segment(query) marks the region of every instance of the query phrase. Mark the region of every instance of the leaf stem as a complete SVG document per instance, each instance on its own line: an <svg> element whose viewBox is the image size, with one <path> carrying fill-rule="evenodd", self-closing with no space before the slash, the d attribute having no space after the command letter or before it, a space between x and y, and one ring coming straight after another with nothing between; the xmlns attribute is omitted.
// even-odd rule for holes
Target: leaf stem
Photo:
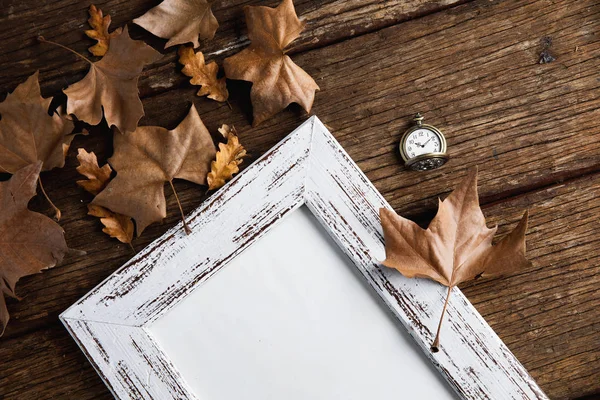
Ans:
<svg viewBox="0 0 600 400"><path fill-rule="evenodd" d="M179 198L172 182L172 180L169 180L169 182L174 194L180 211L184 229L186 234L189 235L192 231L185 220L184 212L183 211Z"/></svg>
<svg viewBox="0 0 600 400"><path fill-rule="evenodd" d="M452 289L453 289L453 286L449 286L446 298L441 315L437 330L436 336L434 341L430 349L434 353L440 352L439 351L439 347L441 327L443 320L447 307Z"/></svg>
<svg viewBox="0 0 600 400"><path fill-rule="evenodd" d="M55 218L58 222L59 221L61 217L61 213L60 209L58 209L48 196L43 186L42 182L41 177L38 177L38 180L40 188L43 194L48 202L54 210L55 212Z"/></svg>
<svg viewBox="0 0 600 400"><path fill-rule="evenodd" d="M93 64L93 62L89 60L89 59L75 51L59 43L47 40L42 36L38 36L37 39L40 42L54 45L64 49L78 56L84 60L91 64Z"/></svg>

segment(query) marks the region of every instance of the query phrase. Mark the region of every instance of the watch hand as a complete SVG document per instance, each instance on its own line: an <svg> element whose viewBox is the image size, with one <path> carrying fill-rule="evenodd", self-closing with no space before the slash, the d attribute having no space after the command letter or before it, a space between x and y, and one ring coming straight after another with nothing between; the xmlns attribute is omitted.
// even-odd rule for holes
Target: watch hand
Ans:
<svg viewBox="0 0 600 400"><path fill-rule="evenodd" d="M425 146L432 138L431 137L422 145L421 146L421 147L425 147Z"/></svg>

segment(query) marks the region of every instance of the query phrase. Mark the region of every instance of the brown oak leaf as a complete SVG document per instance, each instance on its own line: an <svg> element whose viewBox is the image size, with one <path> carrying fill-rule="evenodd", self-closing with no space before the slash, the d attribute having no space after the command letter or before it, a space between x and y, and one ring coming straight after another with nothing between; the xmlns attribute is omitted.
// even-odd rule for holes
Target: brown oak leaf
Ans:
<svg viewBox="0 0 600 400"><path fill-rule="evenodd" d="M213 38L219 25L211 9L211 5L205 0L165 0L157 6L151 9L140 17L133 20L134 23L142 27L153 34L164 39L169 39L165 46L165 48L190 42L194 44L194 48L199 47L198 37L209 40Z"/></svg>
<svg viewBox="0 0 600 400"><path fill-rule="evenodd" d="M526 211L519 224L497 244L492 247L492 240L498 227L487 228L484 216L479 206L477 187L477 169L474 168L455 190L443 201L439 202L439 211L425 231L415 223L398 215L389 209L381 208L380 215L385 238L386 258L382 265L396 269L408 278L421 277L432 279L448 287L448 292L433 345L431 351L438 352L440 328L452 288L463 282L473 279L479 276L496 276L510 273L532 266L525 256L526 247L525 242L528 215Z"/></svg>
<svg viewBox="0 0 600 400"><path fill-rule="evenodd" d="M209 186L209 190L213 190L222 187L226 182L232 178L233 174L239 172L239 166L243 161L243 157L246 156L246 149L239 143L239 139L234 127L224 124L219 130L228 143L219 143L219 150L216 154L216 159L211 164L211 170L207 176L207 181Z"/></svg>
<svg viewBox="0 0 600 400"><path fill-rule="evenodd" d="M138 79L145 64L151 63L159 59L162 55L142 41L131 40L126 26L122 33L111 40L111 44L105 56L100 60L93 63L86 59L90 64L90 69L87 75L81 80L68 87L64 92L67 96L67 113L75 115L78 119L93 125L100 123L103 113L109 126L115 125L119 131L123 133L133 132L144 113L143 106L138 93Z"/></svg>
<svg viewBox="0 0 600 400"><path fill-rule="evenodd" d="M27 205L29 201L36 193L37 180L43 163L38 161L15 172L9 181L0 182L0 244L0 337L9 321L9 315L4 296L16 298L15 285L20 278L37 273L45 269L50 268L61 262L68 249L64 236L64 230L55 222L41 214L28 210Z"/></svg>
<svg viewBox="0 0 600 400"><path fill-rule="evenodd" d="M104 225L103 232L111 237L116 239L123 243L131 245L134 233L134 225L131 217L121 214L115 213L103 207L90 204L88 206L88 215L94 216L100 218L101 223Z"/></svg>
<svg viewBox="0 0 600 400"><path fill-rule="evenodd" d="M96 195L103 190L111 179L112 169L108 163L99 168L96 155L92 152L88 153L85 149L79 148L77 158L80 164L76 169L79 173L89 179L80 181L75 182L89 193ZM88 214L100 218L101 223L104 225L103 232L116 239L131 246L134 230L134 225L131 217L115 213L103 207L88 204Z"/></svg>
<svg viewBox="0 0 600 400"><path fill-rule="evenodd" d="M79 173L87 178L86 180L78 180L76 183L90 193L96 195L105 188L111 178L112 169L109 164L99 167L96 155L92 152L88 153L85 149L79 147L77 158L80 164L76 169Z"/></svg>
<svg viewBox="0 0 600 400"><path fill-rule="evenodd" d="M187 76L191 77L190 83L194 85L198 85L202 86L197 93L198 96L205 96L216 101L223 102L227 100L229 95L226 85L226 78L217 79L218 65L213 61L205 65L205 60L201 51L195 53L191 47L183 46L178 51L179 61L183 66L182 72Z"/></svg>
<svg viewBox="0 0 600 400"><path fill-rule="evenodd" d="M199 184L205 184L211 161L217 153L211 137L198 114L193 104L186 118L174 129L170 131L162 127L150 126L138 127L133 133L126 135L114 135L114 154L108 161L118 174L110 181L106 188L96 196L92 203L109 209L117 213L132 216L136 222L138 237L150 223L161 221L166 215L166 203L164 193L164 183L168 182L176 195L186 232L189 232L172 180L176 178L186 180Z"/></svg>
<svg viewBox="0 0 600 400"><path fill-rule="evenodd" d="M89 9L90 18L88 20L89 25L94 29L84 31L88 37L97 41L98 43L87 49L95 56L104 56L109 48L109 44L111 39L116 37L122 33L122 28L118 28L111 33L107 32L111 23L111 19L110 15L103 16L103 12L94 5L92 4Z"/></svg>
<svg viewBox="0 0 600 400"><path fill-rule="evenodd" d="M251 45L235 55L226 59L224 65L227 78L248 81L252 82L251 97L254 118L253 125L257 125L284 109L293 102L300 104L309 113L314 100L315 92L319 88L314 79L292 61L290 57L285 54L286 47L299 36L305 25L296 15L292 0L284 0L276 9L263 6L248 6L244 7Z"/></svg>
<svg viewBox="0 0 600 400"><path fill-rule="evenodd" d="M4 102L0 103L0 172L14 173L18 170L37 161L42 161L42 171L64 167L66 154L75 135L70 134L74 128L73 122L68 120L60 107L50 116L48 112L52 98L42 98L38 78L40 72L36 72L23 83L17 86L13 93L8 94ZM48 197L40 180L40 188L48 201L55 211L57 219L60 219L61 213Z"/></svg>

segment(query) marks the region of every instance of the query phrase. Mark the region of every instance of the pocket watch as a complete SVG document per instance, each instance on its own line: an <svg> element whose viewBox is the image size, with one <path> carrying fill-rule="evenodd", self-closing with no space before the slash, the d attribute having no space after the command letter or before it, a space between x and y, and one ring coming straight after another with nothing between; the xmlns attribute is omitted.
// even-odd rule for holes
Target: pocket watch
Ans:
<svg viewBox="0 0 600 400"><path fill-rule="evenodd" d="M423 118L419 112L414 118L415 125L406 131L402 137L399 146L400 153L405 163L405 167L412 170L417 170L421 171L435 169L440 167L448 161L449 157L446 152L447 148L445 137L440 130L431 125L423 124Z"/></svg>

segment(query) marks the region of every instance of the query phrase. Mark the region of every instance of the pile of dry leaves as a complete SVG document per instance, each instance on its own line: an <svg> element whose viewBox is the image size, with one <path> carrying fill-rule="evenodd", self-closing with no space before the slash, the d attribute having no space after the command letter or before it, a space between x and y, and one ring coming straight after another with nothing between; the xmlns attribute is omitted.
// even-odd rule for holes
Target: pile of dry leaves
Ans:
<svg viewBox="0 0 600 400"><path fill-rule="evenodd" d="M3 205L0 220L3 237L0 250L0 336L10 319L3 295L15 297L15 284L22 277L55 266L68 251L62 228L49 217L27 210L27 202L35 195L37 186L54 209L56 221L62 214L47 197L39 172L63 167L69 147L75 135L73 119L95 126L104 118L114 132L114 155L100 168L95 153L78 148L79 172L86 178L76 182L95 197L88 206L89 214L99 218L106 234L131 245L135 229L139 236L149 224L160 221L167 216L164 185L168 182L177 199L185 231L189 232L173 183L173 179L185 179L215 191L233 177L246 154L234 128L224 124L219 130L224 139L217 148L194 106L176 128L171 130L156 126L137 126L145 111L138 93L138 79L144 67L160 59L162 55L144 42L130 39L127 26L109 31L111 18L92 4L88 21L91 27L85 34L98 42L88 50L97 59L93 61L60 44L38 37L39 42L53 44L73 53L89 63L89 70L83 79L68 86L64 91L67 98L66 109L49 110L52 98L42 98L37 72L15 88L0 105L0 172L12 174L10 180L0 183L0 201ZM309 113L318 87L314 80L285 54L286 48L300 33L306 24L298 19L291 0L285 0L276 8L244 7L251 46L224 61L224 70L227 78L252 81L251 98L256 126L296 101ZM201 39L212 40L219 25L206 0L166 0L132 22L167 40L166 47L192 42L193 47L181 46L178 51L183 74L190 77L191 84L201 86L197 94L221 102L228 100L226 77L218 77L219 66L213 61L207 64L202 53L194 51Z"/></svg>

